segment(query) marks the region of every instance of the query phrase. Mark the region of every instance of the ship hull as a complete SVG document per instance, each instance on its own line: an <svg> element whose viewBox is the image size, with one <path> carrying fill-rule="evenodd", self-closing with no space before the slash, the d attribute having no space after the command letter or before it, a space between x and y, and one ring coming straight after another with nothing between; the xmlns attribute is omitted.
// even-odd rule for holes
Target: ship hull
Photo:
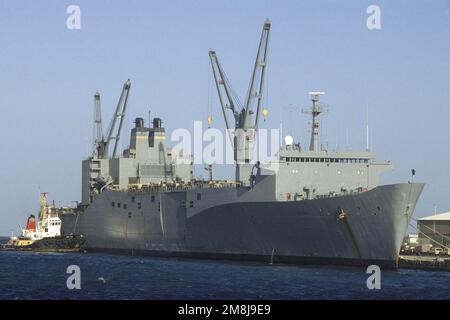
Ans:
<svg viewBox="0 0 450 320"><path fill-rule="evenodd" d="M131 192L108 191L101 195L83 212L75 219L63 223L62 230L75 230L86 238L85 251L137 255L170 256L193 258L260 261L279 263L348 265L361 266L375 264L387 268L396 268L401 243L417 201L423 188L423 183L405 183L377 187L367 192L311 200L293 201L257 201L262 197L256 193L230 189L173 191L156 194L138 194ZM117 208L117 203L121 203L121 208ZM202 199L197 201L189 199Z"/></svg>

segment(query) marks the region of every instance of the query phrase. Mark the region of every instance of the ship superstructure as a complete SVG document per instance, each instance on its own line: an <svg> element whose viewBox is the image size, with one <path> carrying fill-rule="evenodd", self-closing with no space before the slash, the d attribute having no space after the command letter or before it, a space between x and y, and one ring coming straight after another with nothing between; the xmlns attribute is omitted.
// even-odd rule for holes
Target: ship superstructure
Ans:
<svg viewBox="0 0 450 320"><path fill-rule="evenodd" d="M373 154L369 151L356 152L348 151L337 151L329 150L321 145L320 149L318 140L319 124L317 118L320 114L319 97L324 92L310 92L312 104L310 110L304 110L312 115L312 124L310 144L308 149L302 149L299 143L294 143L293 137L286 135L283 148L279 151L278 156L276 179L277 199L281 201L312 199L365 192L378 186L380 174L393 169L391 162L376 162Z"/></svg>
<svg viewBox="0 0 450 320"><path fill-rule="evenodd" d="M323 110L319 102L322 92L310 92L312 105L308 111L312 116L310 147L305 151L288 136L275 162L277 170L273 170L273 163L256 162L252 157L263 93L269 35L271 24L265 20L247 96L243 105L238 102L214 50L210 50L209 54L226 127L235 131L230 136L234 147L236 167L236 177L229 181L213 181L211 171L209 181L193 179L193 166L191 156L183 152L174 155L165 142L165 131L160 118L154 118L151 126L146 127L142 118L136 118L131 134L129 147L117 157L117 147L131 84L129 79L125 84L110 126L104 138L101 127L100 94L94 95L95 125L94 151L91 157L82 162L82 202L76 215L63 215L62 232L82 234L86 241L86 250L122 253L211 258L244 259L301 263L328 263L362 265L374 263L395 268L402 240L424 184L411 182L379 186L379 175L393 167L390 162L376 162L371 152L330 151L320 146L318 140L319 125L317 118ZM231 110L234 120L234 129L227 115ZM112 134L118 119L120 124L116 135ZM111 154L112 140L115 144Z"/></svg>
<svg viewBox="0 0 450 320"><path fill-rule="evenodd" d="M124 189L131 187L139 188L144 185L157 184L163 182L167 183L177 181L190 181L192 177L192 160L190 156L182 153L178 154L172 154L171 149L166 146L165 142L166 138L161 118L154 118L152 127L145 127L143 118L135 118L135 126L131 131L129 146L121 156L116 156L128 98L131 83L128 79L124 85L117 107L105 136L103 134L100 107L100 95L98 91L94 96L94 112L95 116L94 123L94 146L92 156L82 162L82 205L86 206L90 204L96 195L102 192L105 188ZM118 118L119 124L116 135L113 134ZM114 148L112 154L108 152L114 140Z"/></svg>

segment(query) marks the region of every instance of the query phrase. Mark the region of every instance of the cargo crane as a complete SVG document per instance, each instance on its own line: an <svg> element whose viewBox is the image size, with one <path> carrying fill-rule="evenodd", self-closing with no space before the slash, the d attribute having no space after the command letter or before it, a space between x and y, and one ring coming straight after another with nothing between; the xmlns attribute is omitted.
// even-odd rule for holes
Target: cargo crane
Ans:
<svg viewBox="0 0 450 320"><path fill-rule="evenodd" d="M244 105L243 106L233 89L218 59L215 51L211 49L209 52L210 61L225 123L231 142L234 148L234 159L236 163L236 180L246 185L251 174L252 169L250 165L253 153L255 138L255 134L258 129L259 116L263 94L268 52L269 36L271 24L267 18L264 23L256 58L251 78ZM228 117L229 109L234 117L234 131L230 126L230 121ZM268 112L265 109L264 118ZM255 121L252 120L255 113ZM233 136L230 132L234 132Z"/></svg>
<svg viewBox="0 0 450 320"><path fill-rule="evenodd" d="M131 84L130 78L124 84L116 109L105 135L103 135L100 100L100 94L97 92L94 96L94 148L93 157L99 159L109 159L109 148L112 140L115 140L114 146L111 158L115 158L117 151L124 119L126 111ZM116 131L116 123L119 118L119 125Z"/></svg>
<svg viewBox="0 0 450 320"><path fill-rule="evenodd" d="M131 83L129 78L124 84L119 100L109 126L105 134L103 131L100 98L100 93L96 92L94 96L94 106L93 115L94 119L93 128L93 148L92 157L83 163L85 175L83 175L82 179L85 186L82 196L83 200L81 205L87 205L93 201L93 196L102 192L104 188L113 182L109 174L109 160L115 158L117 151L129 96ZM111 140L115 140L113 151L110 157L110 151ZM119 124L116 129L117 120Z"/></svg>
<svg viewBox="0 0 450 320"><path fill-rule="evenodd" d="M104 141L102 121L101 111L100 94L99 92L96 92L94 96L94 113L93 136L93 158L102 158L104 154Z"/></svg>

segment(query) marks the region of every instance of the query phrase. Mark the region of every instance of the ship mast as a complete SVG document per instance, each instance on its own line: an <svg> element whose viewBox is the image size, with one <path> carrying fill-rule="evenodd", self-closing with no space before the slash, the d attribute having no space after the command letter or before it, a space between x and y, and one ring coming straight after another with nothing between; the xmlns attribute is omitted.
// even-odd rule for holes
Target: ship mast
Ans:
<svg viewBox="0 0 450 320"><path fill-rule="evenodd" d="M305 109L301 112L312 115L312 122L310 144L309 150L317 152L319 148L318 147L318 141L319 127L318 116L323 113L328 112L324 108L319 102L320 95L326 94L324 92L308 92L309 95L311 95L312 107L308 109Z"/></svg>

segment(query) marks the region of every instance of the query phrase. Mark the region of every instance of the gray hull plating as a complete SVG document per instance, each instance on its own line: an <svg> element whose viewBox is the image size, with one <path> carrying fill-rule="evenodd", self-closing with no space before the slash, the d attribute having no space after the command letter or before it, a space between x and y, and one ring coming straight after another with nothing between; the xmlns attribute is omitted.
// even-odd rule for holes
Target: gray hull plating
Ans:
<svg viewBox="0 0 450 320"><path fill-rule="evenodd" d="M245 259L258 260L299 263L322 263L363 265L375 263L395 268L402 240L415 207L424 185L420 183L404 183L377 187L369 191L357 194L302 201L256 201L261 198L257 190L248 191L237 188L221 189L195 189L179 191L168 191L160 193L107 191L101 195L83 212L77 217L71 216L63 217L63 233L77 232L86 236L86 250L136 254L144 254L207 258Z"/></svg>

